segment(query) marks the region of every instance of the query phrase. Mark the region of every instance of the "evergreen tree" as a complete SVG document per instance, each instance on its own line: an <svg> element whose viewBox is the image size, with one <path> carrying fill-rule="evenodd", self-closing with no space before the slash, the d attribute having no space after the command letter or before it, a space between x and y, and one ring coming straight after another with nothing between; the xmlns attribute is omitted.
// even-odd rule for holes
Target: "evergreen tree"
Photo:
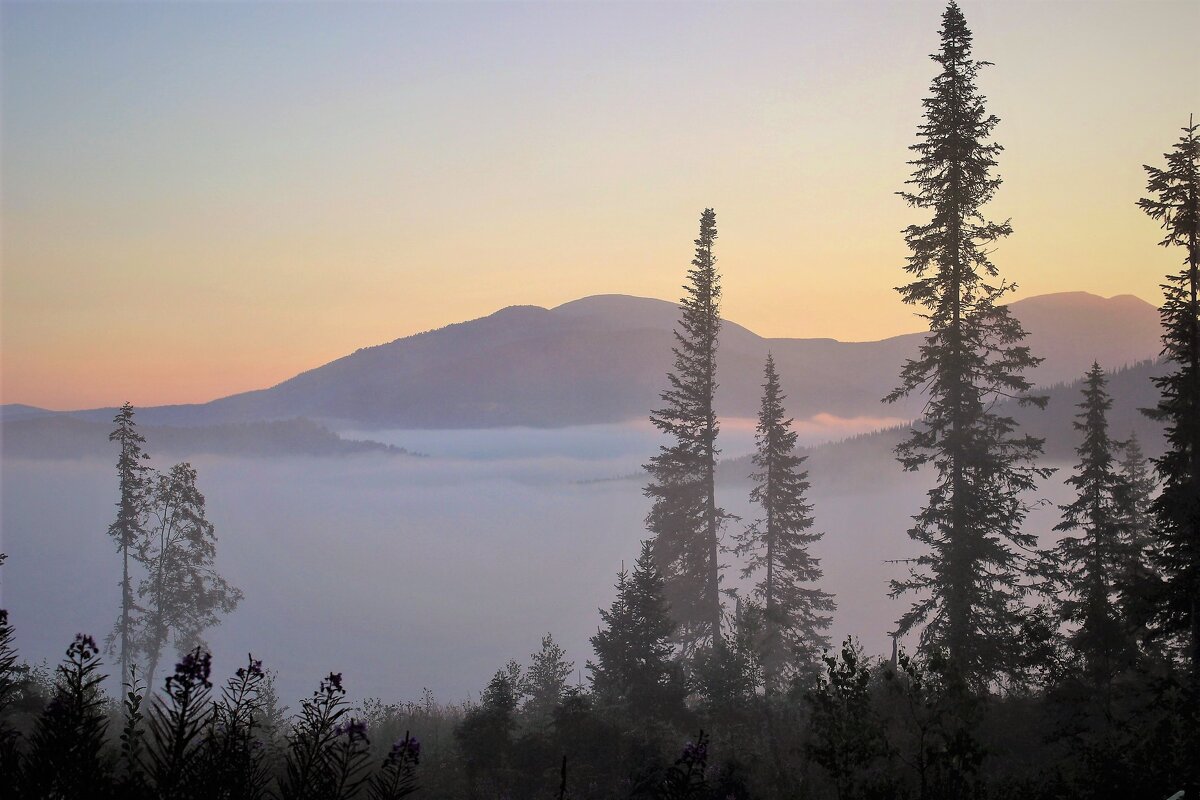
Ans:
<svg viewBox="0 0 1200 800"><path fill-rule="evenodd" d="M603 703L611 708L649 720L668 720L680 714L686 693L678 665L674 660L671 642L676 626L670 615L664 594L665 582L655 563L654 551L650 542L644 542L632 575L623 570L618 574L617 595L608 611L599 610L604 625L591 640L597 661L587 663L593 690Z"/></svg>
<svg viewBox="0 0 1200 800"><path fill-rule="evenodd" d="M524 710L528 716L540 726L544 727L552 722L555 710L567 689L567 680L574 668L573 663L566 660L564 651L548 632L541 640L541 650L531 655L531 664L525 675L524 684L525 693L528 697Z"/></svg>
<svg viewBox="0 0 1200 800"><path fill-rule="evenodd" d="M768 355L765 367L764 393L756 433L757 450L752 460L758 471L751 476L755 483L750 500L760 506L764 516L743 531L736 553L749 558L742 572L743 579L761 574L754 592L763 609L763 637L760 650L766 692L773 695L780 679L795 672L802 665L815 663L830 641L823 631L829 628L835 604L831 595L815 587L822 574L818 560L810 555L807 548L823 536L812 531L812 508L805 498L809 483L801 466L805 458L795 454L797 435L785 413L779 379L772 356Z"/></svg>
<svg viewBox="0 0 1200 800"><path fill-rule="evenodd" d="M1155 461L1163 488L1154 505L1158 526L1158 564L1164 583L1157 622L1167 634L1179 637L1186 645L1194 686L1200 692L1200 141L1197 124L1190 123L1170 153L1165 155L1166 169L1147 166L1149 198L1140 199L1137 204L1167 232L1160 245L1184 247L1184 266L1179 273L1167 276L1160 316L1164 330L1162 355L1171 370L1154 381L1162 396L1152 415L1165 423L1168 447L1163 456Z"/></svg>
<svg viewBox="0 0 1200 800"><path fill-rule="evenodd" d="M1123 485L1118 514L1125 542L1125 557L1119 567L1115 579L1121 613L1138 640L1147 645L1152 634L1149 626L1153 615L1152 598L1158 594L1159 579L1152 566L1154 539L1153 501L1157 486L1157 482L1135 432L1123 443L1120 474Z"/></svg>
<svg viewBox="0 0 1200 800"><path fill-rule="evenodd" d="M117 464L120 497L117 504L118 512L116 520L109 526L108 533L115 541L122 560L121 615L108 639L109 650L118 645L122 681L129 677L136 612L130 570L130 557L137 558L143 546L146 535L144 521L149 467L144 462L150 458L142 449L146 439L136 430L133 406L126 401L114 419L115 429L109 434L109 440L117 442L120 448Z"/></svg>
<svg viewBox="0 0 1200 800"><path fill-rule="evenodd" d="M712 404L716 387L715 361L720 320L719 313L720 288L713 248L717 234L714 211L706 208L702 215L686 292L680 303L681 316L675 334L674 365L667 377L670 387L660 395L665 407L650 413L651 422L674 441L662 447L646 467L651 479L644 493L654 501L645 523L653 536L656 558L666 582L667 598L686 652L706 640L714 645L721 637L720 569L718 547L719 528L726 513L715 502L715 470L718 421Z"/></svg>
<svg viewBox="0 0 1200 800"><path fill-rule="evenodd" d="M987 683L1019 653L1015 632L1022 609L1020 580L1036 538L1020 529L1027 510L1020 496L1050 471L1032 464L1042 441L1015 433L1015 420L994 411L993 401L1007 396L1042 407L1046 399L1025 396L1031 385L1022 373L1039 362L1022 343L1026 332L1000 301L1014 286L1001 280L989 255L995 242L1011 233L1010 224L986 221L981 210L1002 182L991 174L1001 147L989 139L999 119L987 113L975 79L984 63L972 59L972 35L957 4L952 0L942 15L941 49L930 57L942 68L932 83L914 150L912 190L900 193L911 206L932 212L929 223L907 227L904 236L911 252L905 269L914 279L899 290L905 303L920 307L930 329L917 357L908 361L901 372L901 385L887 398L890 402L915 392L929 391L924 414L896 453L908 471L932 463L938 478L908 535L927 547L906 579L892 582L892 596L913 592L919 596L897 624L902 634L927 621L921 640L926 649L946 646L951 667L978 687Z"/></svg>
<svg viewBox="0 0 1200 800"><path fill-rule="evenodd" d="M1075 489L1076 500L1060 508L1063 517L1055 529L1066 534L1046 556L1046 569L1056 594L1059 619L1077 625L1069 640L1072 647L1084 660L1092 686L1106 686L1115 673L1131 663L1135 651L1116 601L1116 577L1128 559L1123 509L1125 484L1115 465L1114 444L1108 434L1107 414L1112 406L1105 375L1097 362L1087 373L1074 429L1083 435L1076 451L1080 460L1067 483Z"/></svg>
<svg viewBox="0 0 1200 800"><path fill-rule="evenodd" d="M464 756L469 797L485 796L502 797L510 794L510 786L515 778L511 764L514 754L513 732L516 725L515 714L520 697L510 675L505 669L496 672L483 693L479 704L469 710L462 721L455 729L455 737Z"/></svg>
<svg viewBox="0 0 1200 800"><path fill-rule="evenodd" d="M138 643L148 659L147 682L150 692L154 687L154 677L163 646L171 639L181 653L200 644L203 631L219 622L219 615L233 612L241 598L241 591L229 585L215 570L216 539L214 527L206 518L204 495L196 487L197 472L189 463L174 465L168 473L157 475L150 503L151 530L139 558L147 565L147 574L137 591L147 606L138 632Z"/></svg>

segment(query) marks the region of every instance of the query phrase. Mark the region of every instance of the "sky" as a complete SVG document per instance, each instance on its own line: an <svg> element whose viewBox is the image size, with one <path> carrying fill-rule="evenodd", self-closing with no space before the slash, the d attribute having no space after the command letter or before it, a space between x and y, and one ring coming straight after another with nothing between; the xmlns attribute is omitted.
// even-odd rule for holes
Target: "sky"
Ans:
<svg viewBox="0 0 1200 800"><path fill-rule="evenodd" d="M905 279L902 228L923 218L897 198L934 66L941 2L798 2L499 3L2 3L0 9L0 400L61 409L200 401L273 384L357 349L520 304L551 306L594 293L619 293L678 299L702 208L716 208L725 315L763 335L868 340L921 329L893 289ZM1160 232L1133 204L1144 192L1143 163L1158 163L1200 103L1200 2L962 1L978 57L995 63L979 80L999 124L1001 188L988 213L1015 227L992 258L1020 296L1078 290L1158 301L1162 274L1177 268L1180 256L1155 246Z"/></svg>

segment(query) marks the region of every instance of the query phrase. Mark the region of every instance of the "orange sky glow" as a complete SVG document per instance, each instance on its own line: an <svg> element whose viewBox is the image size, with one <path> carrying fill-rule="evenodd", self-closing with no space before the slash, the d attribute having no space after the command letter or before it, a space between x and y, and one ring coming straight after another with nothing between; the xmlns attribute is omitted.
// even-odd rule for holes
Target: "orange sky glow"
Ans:
<svg viewBox="0 0 1200 800"><path fill-rule="evenodd" d="M763 335L867 340L921 329L892 287L904 281L902 227L922 219L897 197L933 67L940 2L759 4L4 4L0 12L0 257L0 400L59 409L194 402L267 386L360 348L520 304L551 306L590 294L618 293L678 299L701 209L717 209L725 316ZM1131 293L1157 304L1162 274L1177 268L1179 255L1155 246L1160 232L1134 205L1145 189L1142 163L1158 163L1200 101L1196 31L1200 4L1189 2L965 2L978 57L994 62L980 80L999 125L1001 188L989 214L1015 226L993 259L1021 296L1079 289L1106 296Z"/></svg>

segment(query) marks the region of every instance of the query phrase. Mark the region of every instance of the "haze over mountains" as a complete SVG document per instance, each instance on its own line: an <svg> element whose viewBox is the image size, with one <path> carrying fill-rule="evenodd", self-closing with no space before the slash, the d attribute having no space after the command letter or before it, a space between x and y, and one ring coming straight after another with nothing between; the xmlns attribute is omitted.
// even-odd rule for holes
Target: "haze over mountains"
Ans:
<svg viewBox="0 0 1200 800"><path fill-rule="evenodd" d="M139 409L139 419L147 424L195 426L305 417L344 426L402 428L556 427L643 419L657 403L670 362L677 305L666 301L620 295L596 295L548 309L534 306L511 306L486 317L368 347L266 389L234 395L206 403ZM803 420L818 414L877 419L882 423L914 417L920 410L920 397L889 406L880 399L894 387L901 363L915 352L924 334L916 333L869 342L761 337L735 322L726 321L721 333L716 404L721 416L751 418L757 413L763 360L769 350L774 354L793 415ZM1110 370L1157 355L1160 332L1156 308L1129 294L1105 299L1082 291L1031 297L1011 304L1012 311L1026 326L1032 351L1046 360L1031 376L1039 386L1077 379L1095 359ZM110 408L74 413L77 418L108 421ZM28 417L37 411L9 406L4 417Z"/></svg>

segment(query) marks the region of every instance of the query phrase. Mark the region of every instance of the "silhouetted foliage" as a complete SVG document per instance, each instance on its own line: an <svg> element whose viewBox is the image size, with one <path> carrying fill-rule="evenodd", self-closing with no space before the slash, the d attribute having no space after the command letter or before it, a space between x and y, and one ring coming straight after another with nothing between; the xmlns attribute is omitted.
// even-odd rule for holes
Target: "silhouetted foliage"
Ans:
<svg viewBox="0 0 1200 800"><path fill-rule="evenodd" d="M919 597L898 622L902 634L926 621L921 640L926 650L945 647L952 666L979 686L1014 668L1022 606L1021 580L1027 569L1024 553L1036 546L1036 536L1021 529L1027 507L1020 496L1049 471L1033 464L1042 441L1015 433L1015 420L992 409L994 400L1015 396L1023 403L1044 404L1045 399L1027 397L1031 385L1022 373L1040 363L1022 343L1026 331L999 301L1015 286L1000 280L990 257L993 244L1011 233L1009 222L987 222L981 211L1002 182L992 174L1001 146L989 140L999 118L987 113L975 80L983 64L972 57L972 35L957 4L952 0L942 16L941 49L930 57L941 67L924 102L924 123L919 126L910 190L900 194L911 206L931 211L931 221L906 228L905 239L911 252L905 269L914 279L899 289L904 302L921 308L930 330L917 356L903 366L900 386L887 399L893 401L920 390L929 393L925 412L896 453L908 471L932 463L938 478L908 535L927 547L907 579L893 582L893 596L915 592Z"/></svg>
<svg viewBox="0 0 1200 800"><path fill-rule="evenodd" d="M105 797L111 782L109 765L103 755L108 724L100 686L105 677L100 672L99 650L93 638L79 633L66 652L66 660L58 667L53 695L38 719L30 741L30 750L24 765L24 779L21 795L33 798L78 798Z"/></svg>
<svg viewBox="0 0 1200 800"><path fill-rule="evenodd" d="M524 692L528 698L523 709L524 714L538 727L544 728L553 722L554 712L567 690L567 680L574 669L573 663L566 660L564 651L548 633L542 638L540 651L531 655L531 662L524 678Z"/></svg>
<svg viewBox="0 0 1200 800"><path fill-rule="evenodd" d="M680 755L669 770L656 796L665 800L685 800L704 797L708 787L705 774L708 757L708 741L702 729L694 742L688 742Z"/></svg>
<svg viewBox="0 0 1200 800"><path fill-rule="evenodd" d="M233 612L241 598L241 591L229 585L215 570L216 538L213 525L207 520L204 497L196 486L197 472L189 463L174 465L167 473L156 475L150 495L148 532L140 556L148 571L137 592L145 607L137 632L137 643L148 659L147 681L152 684L162 649L170 640L180 652L203 644L202 632L219 622L219 615Z"/></svg>
<svg viewBox="0 0 1200 800"><path fill-rule="evenodd" d="M284 800L339 800L352 797L367 778L368 744L366 725L350 715L350 708L346 702L341 673L330 673L311 696L301 703L301 711L289 739L285 772L280 785L280 797Z"/></svg>
<svg viewBox="0 0 1200 800"><path fill-rule="evenodd" d="M1164 423L1168 448L1155 462L1162 488L1154 503L1157 538L1153 551L1161 581L1146 588L1157 589L1155 624L1160 631L1180 642L1189 662L1192 717L1190 750L1200 754L1200 713L1194 710L1200 703L1200 146L1199 127L1190 120L1181 137L1166 157L1166 169L1146 166L1148 195L1137 204L1166 231L1161 246L1180 246L1185 250L1184 267L1176 274L1167 275L1160 316L1163 327L1163 359L1171 370L1154 381L1162 396L1150 415ZM1187 782L1188 797L1200 792L1200 757L1194 760Z"/></svg>
<svg viewBox="0 0 1200 800"><path fill-rule="evenodd" d="M591 640L597 659L587 663L593 689L599 702L644 725L679 719L683 712L685 690L681 667L673 657L671 641L676 625L670 617L664 593L664 580L658 568L654 549L649 542L644 542L632 575L624 571L618 574L617 596L608 610L599 610L604 625Z"/></svg>
<svg viewBox="0 0 1200 800"><path fill-rule="evenodd" d="M1048 593L1054 597L1059 620L1076 626L1069 636L1070 646L1085 663L1092 688L1106 692L1114 675L1132 665L1136 646L1117 603L1117 575L1134 554L1129 550L1124 515L1126 484L1118 472L1114 456L1115 444L1108 435L1107 413L1113 404L1106 390L1106 377L1098 363L1094 363L1087 375L1074 429L1083 436L1077 448L1079 460L1073 475L1065 481L1076 491L1076 500L1060 508L1063 520L1054 529L1064 533L1054 548L1045 554L1042 570L1049 579Z"/></svg>
<svg viewBox="0 0 1200 800"><path fill-rule="evenodd" d="M1147 166L1149 197L1139 200L1137 204L1167 232L1160 245L1184 247L1184 266L1178 274L1167 275L1160 313L1163 327L1163 358L1172 370L1154 381L1162 396L1152 415L1165 423L1169 449L1156 462L1163 488L1154 506L1158 522L1159 545L1156 552L1165 584L1158 622L1164 630L1185 640L1195 682L1200 686L1200 149L1199 126L1191 122L1166 158L1166 169Z"/></svg>
<svg viewBox="0 0 1200 800"><path fill-rule="evenodd" d="M125 402L113 421L116 426L109 436L109 441L117 442L120 448L117 463L119 494L117 519L109 526L108 532L115 542L122 559L121 599L121 614L108 641L110 652L113 647L118 648L122 678L128 674L132 663L137 610L135 606L129 560L140 558L147 534L144 525L151 470L144 462L150 458L142 449L146 439L136 430L133 405Z"/></svg>
<svg viewBox="0 0 1200 800"><path fill-rule="evenodd" d="M764 392L756 432L757 449L752 461L758 470L752 477L756 483L750 499L761 507L764 516L743 531L736 554L748 557L742 572L744 578L760 575L753 595L762 605L762 636L758 647L767 694L774 694L780 682L813 665L830 640L823 632L830 626L835 604L831 595L815 587L822 575L818 560L809 553L809 546L820 539L823 534L812 532L812 506L807 502L808 474L800 468L805 459L795 454L797 436L783 407L784 398L773 358L768 355L764 371Z"/></svg>
<svg viewBox="0 0 1200 800"><path fill-rule="evenodd" d="M654 502L645 522L653 537L655 554L664 579L671 613L678 625L676 633L686 652L703 643L714 644L721 635L722 612L720 598L719 530L726 513L715 504L716 439L719 427L713 401L716 385L716 353L720 326L719 305L721 292L713 248L717 234L714 211L706 208L701 217L699 234L676 329L673 367L666 377L671 386L660 395L665 406L650 413L651 423L671 439L645 467L651 478L644 492Z"/></svg>
<svg viewBox="0 0 1200 800"><path fill-rule="evenodd" d="M372 778L368 790L369 800L398 800L415 792L417 788L416 777L416 768L420 761L420 741L406 732L404 737L393 744L380 769Z"/></svg>
<svg viewBox="0 0 1200 800"><path fill-rule="evenodd" d="M1161 595L1160 579L1153 566L1157 543L1154 533L1153 503L1158 484L1136 434L1132 434L1122 445L1120 464L1120 477L1123 483L1123 491L1118 497L1119 522L1124 536L1126 553L1118 568L1114 579L1121 613L1133 636L1143 648L1160 650L1158 638L1152 628L1154 612L1154 598Z"/></svg>

